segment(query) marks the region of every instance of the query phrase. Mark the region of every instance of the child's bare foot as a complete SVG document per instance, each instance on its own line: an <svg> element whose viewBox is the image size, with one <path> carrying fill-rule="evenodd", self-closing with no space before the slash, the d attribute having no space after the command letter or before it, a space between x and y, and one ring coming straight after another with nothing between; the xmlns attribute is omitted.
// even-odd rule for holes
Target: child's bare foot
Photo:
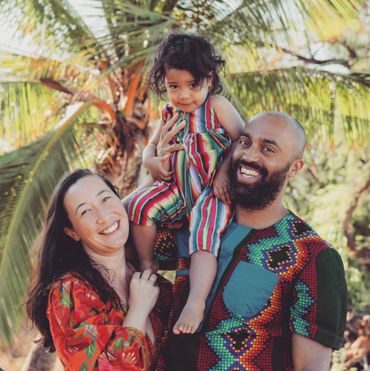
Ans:
<svg viewBox="0 0 370 371"><path fill-rule="evenodd" d="M193 334L197 329L203 319L205 306L205 303L203 302L188 301L184 307L181 313L179 318L175 324L173 330L174 334L178 335L182 333Z"/></svg>
<svg viewBox="0 0 370 371"><path fill-rule="evenodd" d="M147 269L151 269L153 272L154 273L158 271L159 267L158 262L154 260L152 261L146 260L148 261L141 261L140 264L140 271L142 272L146 270Z"/></svg>

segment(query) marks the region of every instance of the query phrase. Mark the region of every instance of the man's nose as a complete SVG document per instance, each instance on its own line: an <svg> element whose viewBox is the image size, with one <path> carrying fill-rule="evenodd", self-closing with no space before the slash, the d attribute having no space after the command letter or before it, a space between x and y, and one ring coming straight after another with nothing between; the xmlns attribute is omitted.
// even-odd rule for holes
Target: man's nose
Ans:
<svg viewBox="0 0 370 371"><path fill-rule="evenodd" d="M258 162L260 153L259 154L258 148L257 148L253 145L248 148L244 150L242 155L242 159L249 162Z"/></svg>

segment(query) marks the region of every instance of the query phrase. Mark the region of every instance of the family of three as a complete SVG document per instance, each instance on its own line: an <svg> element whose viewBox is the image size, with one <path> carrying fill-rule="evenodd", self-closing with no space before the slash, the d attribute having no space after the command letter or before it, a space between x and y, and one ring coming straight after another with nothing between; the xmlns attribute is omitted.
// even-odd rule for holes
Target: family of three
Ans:
<svg viewBox="0 0 370 371"><path fill-rule="evenodd" d="M306 139L304 130L298 122L284 113L267 112L256 115L244 126L239 115L230 102L218 94L221 90L219 73L224 63L204 37L172 33L161 44L156 53L149 77L152 88L160 95L166 92L169 103L163 110L162 122L144 151L143 161L154 181L143 186L122 203L114 186L105 178L88 170L80 169L68 174L57 187L48 207L44 229L38 241L40 256L36 275L27 304L28 314L41 333L43 345L57 353L66 370L329 370L332 349L340 348L345 324L347 293L342 262L338 254L302 220L283 206L283 197L288 181L301 170ZM160 267L155 258L157 246L163 249L175 249L177 258L176 277L173 285L155 272ZM171 228L173 238L156 239L158 226ZM138 268L126 259L125 252L136 250L139 261Z"/></svg>

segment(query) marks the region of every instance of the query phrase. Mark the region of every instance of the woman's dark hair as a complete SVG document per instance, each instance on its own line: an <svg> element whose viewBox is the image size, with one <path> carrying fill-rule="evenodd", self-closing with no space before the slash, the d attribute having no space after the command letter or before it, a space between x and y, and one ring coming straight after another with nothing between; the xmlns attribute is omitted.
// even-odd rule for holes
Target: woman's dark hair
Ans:
<svg viewBox="0 0 370 371"><path fill-rule="evenodd" d="M49 322L46 314L49 292L52 285L57 279L68 273L76 274L85 280L96 290L100 297L105 302L110 301L115 305L120 306L120 301L117 294L98 270L98 265L91 260L83 248L80 241L76 241L66 235L64 231L64 227L72 227L64 207L64 201L65 195L69 188L79 180L87 176L96 176L102 179L109 188L119 197L117 189L105 178L86 169L79 169L74 171L65 177L56 188L47 208L45 225L35 245L39 250L39 257L35 280L33 284L26 304L27 308L27 314L34 323L40 332L42 337L40 341L42 345L51 351L55 350L53 341L51 336Z"/></svg>
<svg viewBox="0 0 370 371"><path fill-rule="evenodd" d="M156 51L152 67L149 73L149 82L152 89L161 97L166 91L164 84L166 72L169 68L172 68L189 71L194 76L195 82L199 83L210 76L213 83L208 94L216 94L222 92L222 87L218 73L224 68L225 62L220 56L216 55L215 49L206 38L200 36L184 34L173 33L163 40Z"/></svg>

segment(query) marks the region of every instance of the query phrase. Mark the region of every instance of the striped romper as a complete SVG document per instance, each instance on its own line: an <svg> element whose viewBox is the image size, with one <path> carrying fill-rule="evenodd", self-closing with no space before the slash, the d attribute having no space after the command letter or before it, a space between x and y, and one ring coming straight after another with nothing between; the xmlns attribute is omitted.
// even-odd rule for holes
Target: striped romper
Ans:
<svg viewBox="0 0 370 371"><path fill-rule="evenodd" d="M212 190L212 182L218 166L221 162L224 151L228 149L231 143L230 138L220 124L211 105L210 95L194 113L186 113L179 111L180 116L176 124L186 120L186 126L177 134L175 141L183 144L185 150L175 152L170 156L173 175L173 181L155 181L152 186L136 192L131 200L128 213L130 221L136 224L149 226L155 224L178 225L184 221L184 217L189 219L190 238L189 243L189 254L202 250L208 251L217 256L220 244L220 237L229 223L232 213L231 208L215 197ZM171 115L170 107L166 107L162 114L162 119L165 123Z"/></svg>

